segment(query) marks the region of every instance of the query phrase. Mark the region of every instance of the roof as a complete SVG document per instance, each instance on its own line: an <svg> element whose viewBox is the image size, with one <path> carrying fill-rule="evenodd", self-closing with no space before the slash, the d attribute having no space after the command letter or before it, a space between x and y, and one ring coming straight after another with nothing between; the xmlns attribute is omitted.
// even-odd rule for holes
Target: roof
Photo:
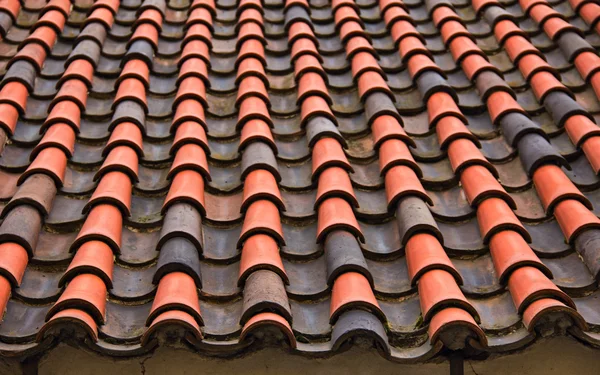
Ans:
<svg viewBox="0 0 600 375"><path fill-rule="evenodd" d="M0 88L0 134L6 142L0 160L1 225L0 240L0 351L4 356L33 357L64 341L113 357L142 355L162 345L188 346L202 355L229 357L272 344L305 355L330 355L358 340L370 340L387 359L403 362L422 362L459 352L466 357L480 358L525 347L541 336L569 335L588 345L600 346L600 301L597 282L600 268L600 178L600 131L595 123L600 107L600 6L589 0L558 1L342 0L239 0L175 0L23 1L0 1Z"/></svg>

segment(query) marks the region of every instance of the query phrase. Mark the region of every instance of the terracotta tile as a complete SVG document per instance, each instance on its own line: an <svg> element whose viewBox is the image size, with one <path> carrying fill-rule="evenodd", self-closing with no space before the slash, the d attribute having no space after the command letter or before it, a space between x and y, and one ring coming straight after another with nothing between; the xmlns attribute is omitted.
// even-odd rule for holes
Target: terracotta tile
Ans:
<svg viewBox="0 0 600 375"><path fill-rule="evenodd" d="M346 44L346 54L348 59L352 59L355 55L361 52L367 52L373 54L378 59L378 55L376 51L370 43L365 37L360 36L356 36L349 39Z"/></svg>
<svg viewBox="0 0 600 375"><path fill-rule="evenodd" d="M271 126L273 126L272 120L270 116L267 104L264 100L258 97L254 96L250 96L245 98L241 103L239 110L237 127L242 128L246 122L250 121L254 119L260 119L266 122Z"/></svg>
<svg viewBox="0 0 600 375"><path fill-rule="evenodd" d="M290 325L281 315L269 312L263 312L254 316L247 321L243 328L239 340L244 341L247 336L252 334L252 332L262 326L275 326L285 334L288 340L289 345L294 349L296 346L296 340Z"/></svg>
<svg viewBox="0 0 600 375"><path fill-rule="evenodd" d="M513 271L520 267L532 267L537 268L548 277L552 278L552 272L542 263L522 237L522 235L512 230L508 230L499 232L491 237L489 245L491 254L495 269L501 283L505 284Z"/></svg>
<svg viewBox="0 0 600 375"><path fill-rule="evenodd" d="M278 188L276 179L270 172L263 169L257 169L248 174L244 182L244 192L241 210L242 213L246 211L249 205L258 200L264 199L272 201L279 209L283 211L285 210L285 206Z"/></svg>
<svg viewBox="0 0 600 375"><path fill-rule="evenodd" d="M436 132L439 144L441 149L447 149L449 144L451 144L455 139L463 138L471 140L476 146L481 147L478 138L472 134L458 117L450 116L445 116L438 121L436 125Z"/></svg>
<svg viewBox="0 0 600 375"><path fill-rule="evenodd" d="M600 137L591 137L583 143L582 148L596 175L600 170L600 155L597 151L600 144Z"/></svg>
<svg viewBox="0 0 600 375"><path fill-rule="evenodd" d="M239 26L244 24L248 22L253 22L263 27L263 22L262 9L259 10L255 8L248 8L244 9L242 8L238 8L238 13L240 17L236 26L239 30ZM239 9L243 9L240 14Z"/></svg>
<svg viewBox="0 0 600 375"><path fill-rule="evenodd" d="M68 100L66 101L61 101L54 105L40 131L41 133L45 130L51 125L58 122L67 124L72 127L75 132L79 134L79 130L81 118L81 110L79 106L73 101Z"/></svg>
<svg viewBox="0 0 600 375"><path fill-rule="evenodd" d="M391 25L390 33L397 46L401 42L404 37L412 36L422 40L422 36L416 29L412 24L412 20L403 8L395 7L385 13L384 19L387 25Z"/></svg>
<svg viewBox="0 0 600 375"><path fill-rule="evenodd" d="M50 0L43 9L41 13L45 13L52 10L57 10L61 12L65 17L69 16L71 10L69 1L59 0Z"/></svg>
<svg viewBox="0 0 600 375"><path fill-rule="evenodd" d="M307 0L287 0L285 3L284 12L289 8L296 5L300 6L304 8L309 12L310 12L310 8L309 4Z"/></svg>
<svg viewBox="0 0 600 375"><path fill-rule="evenodd" d="M8 108L8 106L15 107L19 113L23 114L25 112L28 95L27 89L22 83L14 81L15 82L9 82L4 86L0 92L0 103L4 104L4 107ZM10 113L13 110L9 110L8 118L11 119Z"/></svg>
<svg viewBox="0 0 600 375"><path fill-rule="evenodd" d="M600 130L596 124L591 121L588 117L581 115L576 115L568 118L565 122L564 126L570 139L574 145L579 146L587 140L588 138L600 135Z"/></svg>
<svg viewBox="0 0 600 375"><path fill-rule="evenodd" d="M436 92L431 96L427 102L428 113L429 115L429 127L435 127L438 121L439 121L446 116L453 116L458 118L467 124L467 120L459 109L452 96L444 92Z"/></svg>
<svg viewBox="0 0 600 375"><path fill-rule="evenodd" d="M324 80L323 79L320 74L315 73L311 72L307 72L301 76L298 82L298 97L297 102L300 106L304 100L312 96L317 96L321 97L326 100L329 105L334 104L330 96Z"/></svg>
<svg viewBox="0 0 600 375"><path fill-rule="evenodd" d="M27 251L23 247L16 243L11 242L8 242L0 244L0 269L3 279L10 281L11 285L16 287L20 285L27 265L29 260ZM10 285L8 291L10 294ZM0 311L4 311L3 307ZM0 296L0 301L3 299Z"/></svg>
<svg viewBox="0 0 600 375"><path fill-rule="evenodd" d="M306 54L297 58L297 60L294 64L294 71L295 79L297 80L304 74L308 72L314 72L320 74L326 81L327 76L324 70L321 65L321 62L313 55Z"/></svg>
<svg viewBox="0 0 600 375"><path fill-rule="evenodd" d="M159 32L157 28L153 25L149 23L143 23L136 27L134 32L129 42L129 45L134 42L138 40L142 40L146 41L152 45L156 51L158 47L158 38Z"/></svg>
<svg viewBox="0 0 600 375"><path fill-rule="evenodd" d="M326 137L327 138L321 138L314 146L312 154L313 155L312 162L312 179L316 180L321 172L327 168L334 166L340 167L349 171L352 171L352 167L348 161L340 144L335 139Z"/></svg>
<svg viewBox="0 0 600 375"><path fill-rule="evenodd" d="M385 186L388 205L388 210L393 210L399 200L407 196L412 195L418 196L425 201L432 205L434 204L431 199L427 194L413 169L402 165L398 165L389 169L385 175Z"/></svg>
<svg viewBox="0 0 600 375"><path fill-rule="evenodd" d="M236 106L240 106L244 100L250 97L256 97L267 103L267 107L270 106L269 95L266 87L264 83L260 78L252 76L243 78L238 87L238 93L236 101ZM195 86L196 85L189 87L194 91Z"/></svg>
<svg viewBox="0 0 600 375"><path fill-rule="evenodd" d="M558 18L560 19L564 17L557 11L551 8L548 3L544 3L536 1L537 5L534 6L530 5L526 5L530 7L528 11L531 18L537 22L542 28L544 24L549 20L553 18Z"/></svg>
<svg viewBox="0 0 600 375"><path fill-rule="evenodd" d="M169 207L173 204L181 202L185 202L195 206L202 215L206 214L204 199L204 179L201 174L194 170L181 170L175 174L172 180L170 189L164 202L161 212L164 214Z"/></svg>
<svg viewBox="0 0 600 375"><path fill-rule="evenodd" d="M321 116L326 117L336 124L337 124L337 120L331 111L328 104L326 100L319 96L309 96L302 102L301 109L301 125L305 126L308 121L312 118L316 116Z"/></svg>
<svg viewBox="0 0 600 375"><path fill-rule="evenodd" d="M539 72L546 71L551 73L556 76L558 76L558 72L553 68L544 60L540 56L532 54L530 54L520 58L518 66L520 71L525 79L529 82L533 76Z"/></svg>
<svg viewBox="0 0 600 375"><path fill-rule="evenodd" d="M368 36L359 22L355 20L347 20L339 26L340 34L340 38L342 43L346 43L349 39L356 36L363 37L369 39L370 37ZM302 24L304 23L299 23Z"/></svg>
<svg viewBox="0 0 600 375"><path fill-rule="evenodd" d="M143 145L142 134L138 126L131 122L122 122L115 127L112 132L108 142L102 153L105 157L114 148L121 146L126 146L133 149L139 157L143 156Z"/></svg>
<svg viewBox="0 0 600 375"><path fill-rule="evenodd" d="M242 24L239 30L237 44L238 48L247 41L252 40L256 41L266 46L266 39L265 39L262 27L258 24L254 22L248 23L249 22Z"/></svg>
<svg viewBox="0 0 600 375"><path fill-rule="evenodd" d="M35 340L41 343L46 333L52 330L55 325L59 331L62 324L75 324L81 326L94 342L98 340L98 329L97 324L89 314L79 309L69 308L60 311L53 315L45 325L40 330Z"/></svg>
<svg viewBox="0 0 600 375"><path fill-rule="evenodd" d="M256 234L267 234L271 236L281 245L285 244L279 212L277 206L269 200L264 199L253 202L247 209L245 215L241 233L237 244L238 248L241 247L246 239Z"/></svg>
<svg viewBox="0 0 600 375"><path fill-rule="evenodd" d="M380 147L382 143L389 139L398 139L410 146L416 147L416 145L410 136L408 136L397 119L388 115L383 115L377 117L373 122L371 126L371 130L373 134L374 142L374 148L376 149Z"/></svg>
<svg viewBox="0 0 600 375"><path fill-rule="evenodd" d="M533 7L540 4L544 5L548 4L546 0L520 0L519 3L521 7L526 15L529 15L529 13Z"/></svg>
<svg viewBox="0 0 600 375"><path fill-rule="evenodd" d="M251 57L249 57L242 60L239 64L238 69L236 73L236 83L240 83L244 78L249 77L255 77L260 78L263 82L265 86L269 87L269 82L266 74L264 68L263 63L258 59Z"/></svg>
<svg viewBox="0 0 600 375"><path fill-rule="evenodd" d="M408 36L401 39L399 43L399 51L402 58L404 62L408 61L411 57L416 55L421 54L431 57L430 53L421 41L417 38L413 36Z"/></svg>
<svg viewBox="0 0 600 375"><path fill-rule="evenodd" d="M380 0L379 3L379 8L382 14L387 12L388 10L399 7L403 9L407 9L404 3L400 0Z"/></svg>
<svg viewBox="0 0 600 375"><path fill-rule="evenodd" d="M457 284L462 285L462 278L451 262L437 238L427 233L419 233L412 236L408 241L405 248L409 275L412 285L416 286L421 276L428 271L436 269L443 270L451 274L455 279Z"/></svg>
<svg viewBox="0 0 600 375"><path fill-rule="evenodd" d="M208 8L199 7L194 9L190 12L189 16L186 22L186 26L196 23L204 23L208 28L212 27L213 22L212 17L212 13Z"/></svg>
<svg viewBox="0 0 600 375"><path fill-rule="evenodd" d="M28 43L15 55L11 61L11 63L16 61L23 60L32 63L39 73L43 65L47 55L47 51L42 44L34 43Z"/></svg>
<svg viewBox="0 0 600 375"><path fill-rule="evenodd" d="M254 142L262 142L268 144L272 148L274 153L277 153L277 147L273 138L269 125L265 121L258 119L254 119L256 120L251 120L245 123L241 131L240 143L238 148L240 151L250 144Z"/></svg>
<svg viewBox="0 0 600 375"><path fill-rule="evenodd" d="M527 242L531 243L532 240L530 235L517 218L505 201L498 198L488 198L479 204L477 211L477 218L484 243L487 243L494 234L504 230L512 230L520 233Z"/></svg>
<svg viewBox="0 0 600 375"><path fill-rule="evenodd" d="M312 2L296 0L283 2L195 0L189 4L159 1L34 2L0 1L0 33L7 39L2 50L4 78L0 87L0 196L0 304L3 351L25 360L44 355L49 343L91 344L102 356L146 355L157 346L176 345L229 358L275 343L305 353L329 356L357 342L374 342L386 358L405 362L444 361L455 352L470 360L524 349L539 337L569 334L592 346L595 249L600 227L593 208L600 165L600 131L595 123L595 94L600 93L599 59L593 48L600 25L600 6L587 0L569 0L570 5L524 0L517 4L476 0L469 6L442 1L404 3L400 0ZM550 157L565 170L541 161ZM51 308L47 325L38 321Z"/></svg>
<svg viewBox="0 0 600 375"><path fill-rule="evenodd" d="M533 179L537 192L544 207L548 213L552 213L555 206L562 201L568 199L578 200L591 210L592 208L591 202L581 193L558 166L549 164L540 167L534 172Z"/></svg>
<svg viewBox="0 0 600 375"><path fill-rule="evenodd" d="M515 269L509 278L508 285L514 303L519 313L523 313L530 303L538 299L546 297L556 298L571 307L575 307L571 299L563 292L538 269L533 267L526 266Z"/></svg>
<svg viewBox="0 0 600 375"><path fill-rule="evenodd" d="M189 275L179 272L173 272L166 275L160 280L152 306L148 317L146 321L146 326L150 326L151 323L162 314L169 311L181 311L191 315L198 326L202 326L203 322L198 301L198 293L193 280Z"/></svg>
<svg viewBox="0 0 600 375"><path fill-rule="evenodd" d="M101 241L87 241L77 251L67 270L61 279L60 284L61 286L70 281L79 274L92 274L102 279L108 289L112 289L113 269L113 252L110 247Z"/></svg>
<svg viewBox="0 0 600 375"><path fill-rule="evenodd" d="M381 310L368 281L362 274L354 272L346 272L341 275L335 280L332 291L330 310L330 322L334 323L343 311L357 308L369 310L379 318L384 321L386 320L385 314Z"/></svg>
<svg viewBox="0 0 600 375"><path fill-rule="evenodd" d="M544 22L543 25L544 30L548 36L552 40L556 40L565 33L570 32L580 33L579 29L569 23L563 19L559 18L551 18Z"/></svg>
<svg viewBox="0 0 600 375"><path fill-rule="evenodd" d="M351 207L347 201L341 198L333 197L324 200L319 206L318 211L317 243L324 241L328 233L334 230L344 229L355 235L362 242L364 242L364 237L353 212Z"/></svg>
<svg viewBox="0 0 600 375"><path fill-rule="evenodd" d="M567 199L562 201L555 205L554 212L556 218L567 241L570 242L582 231L588 228L600 227L600 220L586 207L579 201L571 199Z"/></svg>
<svg viewBox="0 0 600 375"><path fill-rule="evenodd" d="M135 150L127 146L118 146L111 149L100 169L94 176L94 180L97 180L106 174L113 171L118 171L128 175L132 181L137 182L138 180L138 156Z"/></svg>
<svg viewBox="0 0 600 375"><path fill-rule="evenodd" d="M294 63L294 61L305 55L309 55L314 56L317 60L322 61L322 58L317 49L314 41L308 38L300 38L295 41L292 46L291 51L291 62Z"/></svg>
<svg viewBox="0 0 600 375"><path fill-rule="evenodd" d="M145 90L146 89L142 81L135 78L128 78L121 81L118 88L112 107L115 108L120 102L130 100L140 104L145 110L147 113L148 109Z"/></svg>
<svg viewBox="0 0 600 375"><path fill-rule="evenodd" d="M479 55L486 59L487 59L487 55L477 46L473 40L467 37L463 36L459 36L454 38L450 44L450 50L452 54L453 58L457 64L461 64L463 60L467 57L471 55Z"/></svg>
<svg viewBox="0 0 600 375"><path fill-rule="evenodd" d="M19 115L18 108L12 105L4 103L0 103L0 127L7 133L12 135L14 132Z"/></svg>
<svg viewBox="0 0 600 375"><path fill-rule="evenodd" d="M94 67L89 61L81 59L77 59L70 63L65 72L59 81L60 83L65 82L71 79L76 79L80 80L84 82L88 88L92 88L92 83L94 71Z"/></svg>
<svg viewBox="0 0 600 375"><path fill-rule="evenodd" d="M453 20L449 20L451 21L444 22L440 30L441 31L442 39L447 47L455 38L459 37L463 37L472 38L471 34L467 30L460 22Z"/></svg>
<svg viewBox="0 0 600 375"><path fill-rule="evenodd" d="M192 121L187 121L182 123L178 126L176 131L174 140L170 152L174 153L182 146L186 144L191 143L197 144L204 149L205 153L209 154L210 152L208 144L208 141L204 127L199 123Z"/></svg>
<svg viewBox="0 0 600 375"><path fill-rule="evenodd" d="M366 100L367 96L375 92L381 92L389 96L392 101L395 101L395 97L392 93L387 84L385 80L379 72L370 71L361 75L358 81L358 90L359 96L362 100Z"/></svg>
<svg viewBox="0 0 600 375"><path fill-rule="evenodd" d="M353 7L345 6L343 7L339 7L336 9L332 9L334 15L334 19L337 29L341 28L343 24L352 21L362 24L362 21Z"/></svg>
<svg viewBox="0 0 600 375"><path fill-rule="evenodd" d="M72 79L63 83L61 87L54 100L50 103L50 109L54 105L61 101L65 100L69 100L73 102L78 105L81 111L85 111L86 106L87 102L87 94L88 89L84 82L78 79Z"/></svg>
<svg viewBox="0 0 600 375"><path fill-rule="evenodd" d="M36 28L34 32L33 32L27 37L23 43L36 43L40 45L45 48L48 53L52 50L56 41L57 37L56 31L52 28L48 26L42 26ZM22 44L23 46L26 44Z"/></svg>
<svg viewBox="0 0 600 375"><path fill-rule="evenodd" d="M6 11L10 14L13 19L17 19L19 11L21 7L21 6L20 2L10 1L4 1L0 6L0 8Z"/></svg>
<svg viewBox="0 0 600 375"><path fill-rule="evenodd" d="M410 167L420 176L422 175L421 169L414 160L406 144L400 140L394 139L389 139L380 145L379 156L379 164L381 175L385 175L388 170L394 166L403 165Z"/></svg>
<svg viewBox="0 0 600 375"><path fill-rule="evenodd" d="M152 322L142 337L142 345L149 345L152 337L162 330L162 326L168 331L174 324L183 326L186 330L186 332L191 332L197 340L202 340L202 334L200 330L200 326L194 317L186 312L179 310L169 310L162 313L152 320Z"/></svg>
<svg viewBox="0 0 600 375"><path fill-rule="evenodd" d="M509 57L514 64L518 64L520 59L529 54L534 54L544 58L540 51L535 48L528 40L521 36L516 35L507 38L504 45L506 51Z"/></svg>
<svg viewBox="0 0 600 375"><path fill-rule="evenodd" d="M403 7L396 6L392 6L387 9L383 15L383 19L387 25L391 25L392 30L398 22L402 24L402 29L407 26L401 21L407 21L412 23L412 18L408 15L407 10ZM401 41L394 36L394 31L392 31L392 37L397 44ZM401 37L402 33L395 34Z"/></svg>
<svg viewBox="0 0 600 375"><path fill-rule="evenodd" d="M504 44L509 37L516 36L521 36L527 39L527 34L521 29L511 20L502 20L496 23L494 27L494 33L495 37L499 44Z"/></svg>
<svg viewBox="0 0 600 375"><path fill-rule="evenodd" d="M516 101L511 95L503 91L499 91L491 94L487 101L488 110L493 123L497 124L500 119L504 116L509 113L521 113L527 115L523 109Z"/></svg>
<svg viewBox="0 0 600 375"><path fill-rule="evenodd" d="M593 3L589 2L579 1L574 13L578 13L585 21L589 25L594 25L596 20L598 16L598 4Z"/></svg>
<svg viewBox="0 0 600 375"><path fill-rule="evenodd" d="M256 234L248 238L244 244L242 250L242 254L240 262L240 268L238 281L238 285L242 286L247 277L253 272L258 269L268 269L278 274L283 279L286 284L290 284L285 272L284 267L279 254L279 247L277 243L271 236L264 234Z"/></svg>
<svg viewBox="0 0 600 375"><path fill-rule="evenodd" d="M206 87L210 87L210 81L208 77L208 70L207 65L205 61L199 58L188 58L182 63L179 71L178 84L188 77L197 77L201 79ZM242 69L240 66L240 70Z"/></svg>
<svg viewBox="0 0 600 375"><path fill-rule="evenodd" d="M6 306L9 300L11 293L11 285L8 280L4 277L0 275L0 311L5 312L6 310Z"/></svg>
<svg viewBox="0 0 600 375"><path fill-rule="evenodd" d="M358 207L358 202L355 196L350 179L346 170L338 167L328 167L319 176L318 189L315 204L315 209L325 200L332 197L339 197L345 199L354 207Z"/></svg>
<svg viewBox="0 0 600 375"><path fill-rule="evenodd" d="M470 204L475 207L487 198L494 197L502 199L513 209L518 209L513 199L504 189L487 168L479 165L473 165L465 168L461 174L461 183L466 197Z"/></svg>
<svg viewBox="0 0 600 375"><path fill-rule="evenodd" d="M460 175L462 170L473 165L480 165L486 168L496 177L498 177L498 173L495 168L483 155L474 143L470 139L460 138L450 143L448 147L448 157L455 174Z"/></svg>
<svg viewBox="0 0 600 375"><path fill-rule="evenodd" d="M544 100L549 93L560 91L572 96L571 92L561 83L554 77L554 75L548 72L537 72L531 76L530 84L531 84L534 93L538 99L539 103L543 104Z"/></svg>
<svg viewBox="0 0 600 375"><path fill-rule="evenodd" d="M119 208L124 216L131 216L130 210L131 204L131 181L128 175L121 172L116 171L114 172L109 172L103 175L87 205L83 208L85 213L94 206L100 204L111 204Z"/></svg>
<svg viewBox="0 0 600 375"><path fill-rule="evenodd" d="M92 240L100 240L107 243L115 253L120 253L122 225L122 218L120 210L112 205L106 204L102 204L92 208L89 213L75 241L70 247L73 252L86 242Z"/></svg>
<svg viewBox="0 0 600 375"><path fill-rule="evenodd" d="M470 314L466 311L460 308L452 307L448 307L435 314L431 320L428 331L432 344L441 341L451 348L456 345L456 349L460 349L467 344L455 339L457 335L456 330L457 327L463 327L469 331L471 336L475 335L480 344L487 345L487 340L486 336ZM474 339L468 336L465 341ZM445 337L447 329L449 337Z"/></svg>
<svg viewBox="0 0 600 375"><path fill-rule="evenodd" d="M168 178L173 178L173 176L183 170L193 170L201 174L205 178L210 182L210 174L206 157L206 155L202 147L194 143L187 143L180 147L177 152L169 172Z"/></svg>
<svg viewBox="0 0 600 375"><path fill-rule="evenodd" d="M107 288L102 279L97 276L90 274L81 274L74 277L69 283L56 303L48 312L46 316L46 320L50 319L59 311L72 308L84 311L90 315L98 325L104 324L106 313L106 298Z"/></svg>
<svg viewBox="0 0 600 375"><path fill-rule="evenodd" d="M114 20L114 15L112 9L110 10L107 8L96 8L88 17L85 24L89 24L93 22L98 22L102 24L106 29L110 29L112 27Z"/></svg>
<svg viewBox="0 0 600 375"><path fill-rule="evenodd" d="M176 131L177 126L184 122L189 121L194 121L200 123L206 130L206 121L204 112L204 108L201 103L195 100L189 99L180 102L177 107L172 124L171 131L172 132Z"/></svg>
<svg viewBox="0 0 600 375"><path fill-rule="evenodd" d="M563 313L570 317L578 328L583 330L587 330L587 325L581 315L579 314L573 309L567 306L563 303L555 299L549 298L544 298L532 302L523 313L523 322L526 328L531 332L533 332L538 322L541 322L546 314L559 313Z"/></svg>
<svg viewBox="0 0 600 375"><path fill-rule="evenodd" d="M421 308L424 322L429 323L435 314L445 308L452 307L459 307L469 312L476 321L480 319L477 312L464 296L452 275L445 270L437 269L432 269L422 274L418 283L418 289Z"/></svg>
<svg viewBox="0 0 600 375"><path fill-rule="evenodd" d="M468 79L472 81L475 80L478 74L484 71L494 71L500 74L500 70L488 62L485 58L481 56L476 54L472 54L465 57L462 61L461 65Z"/></svg>
<svg viewBox="0 0 600 375"><path fill-rule="evenodd" d="M441 28L445 22L452 20L456 20L462 22L461 18L449 7L445 6L440 6L433 9L429 10L432 14L431 14L433 22L436 27Z"/></svg>
<svg viewBox="0 0 600 375"><path fill-rule="evenodd" d="M214 0L194 0L192 3L191 9L194 9L198 7L205 7L210 10L213 14L213 16L216 12L216 8Z"/></svg>
<svg viewBox="0 0 600 375"><path fill-rule="evenodd" d="M41 173L50 176L60 188L63 184L67 163L67 156L61 148L49 147L40 151L24 173L21 176L18 181L18 185L22 184L26 178L35 173Z"/></svg>
<svg viewBox="0 0 600 375"><path fill-rule="evenodd" d="M241 45L240 50L236 62L236 69L242 60L248 58L255 58L259 60L263 65L267 64L265 56L264 46L262 40L254 39L249 39ZM292 59L294 59L294 49L292 49ZM301 39L298 41L304 41L308 39ZM297 42L293 45L295 46L299 43ZM317 54L319 57L321 56ZM315 49L316 52L316 46Z"/></svg>
<svg viewBox="0 0 600 375"><path fill-rule="evenodd" d="M180 81L175 100L173 104L174 108L182 101L192 99L200 102L204 107L208 107L208 103L206 99L206 90L204 82L201 78L190 76Z"/></svg>
<svg viewBox="0 0 600 375"><path fill-rule="evenodd" d="M111 11L114 14L116 14L119 6L119 1L115 0L98 0L92 5L91 9L95 9L104 8Z"/></svg>

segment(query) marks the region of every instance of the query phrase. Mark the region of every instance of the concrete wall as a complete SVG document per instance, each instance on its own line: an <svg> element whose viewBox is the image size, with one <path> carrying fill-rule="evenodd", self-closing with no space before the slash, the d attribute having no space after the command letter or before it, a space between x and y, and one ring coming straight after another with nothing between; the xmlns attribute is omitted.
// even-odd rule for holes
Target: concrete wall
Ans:
<svg viewBox="0 0 600 375"><path fill-rule="evenodd" d="M449 363L412 365L401 365L384 360L374 351L356 348L328 359L313 359L289 354L277 349L266 349L248 356L231 360L223 360L209 359L188 351L165 348L160 348L150 356L133 359L115 361L78 349L63 345L51 351L39 362L39 373L44 375L91 374L107 375L126 374L210 374L247 375L262 374L309 375L373 374L380 375L403 374L428 375L449 374ZM465 374L472 375L510 374L578 375L600 374L600 351L589 348L569 338L553 338L537 343L522 352L483 361L465 361ZM20 374L23 370L15 363L3 361L0 364L0 374Z"/></svg>

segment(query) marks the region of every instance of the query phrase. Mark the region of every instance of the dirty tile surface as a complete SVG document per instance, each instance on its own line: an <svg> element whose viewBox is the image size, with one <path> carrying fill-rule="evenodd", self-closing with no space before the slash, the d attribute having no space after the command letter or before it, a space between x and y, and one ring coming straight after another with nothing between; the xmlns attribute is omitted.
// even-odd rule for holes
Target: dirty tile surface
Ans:
<svg viewBox="0 0 600 375"><path fill-rule="evenodd" d="M330 356L359 341L372 342L388 360L408 363L438 360L455 352L472 359L523 348L542 336L569 335L586 345L600 347L600 130L595 122L600 119L600 5L590 0L333 0L98 0L1 0L0 5L0 221L0 355L21 358L36 356L65 341L113 357L144 355L162 345L186 346L200 355L226 357L274 345L305 356Z"/></svg>

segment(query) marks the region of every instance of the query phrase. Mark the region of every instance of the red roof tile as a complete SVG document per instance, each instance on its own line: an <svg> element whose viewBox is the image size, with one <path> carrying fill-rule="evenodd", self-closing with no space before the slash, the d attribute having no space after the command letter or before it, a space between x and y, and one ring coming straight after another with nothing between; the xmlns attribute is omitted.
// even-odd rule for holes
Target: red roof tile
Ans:
<svg viewBox="0 0 600 375"><path fill-rule="evenodd" d="M52 0L41 7L28 1L0 1L0 189L2 193L0 239L0 344L10 356L39 356L64 339L113 356L140 355L158 346L184 343L202 355L232 356L277 341L292 351L307 354L336 352L356 336L373 338L388 359L404 362L424 361L453 352L475 358L521 348L547 332L571 335L596 347L599 260L600 220L597 216L600 157L600 132L594 120L600 109L600 6L588 1L524 0L509 6L499 1L369 0L264 0L171 2L163 0Z"/></svg>

